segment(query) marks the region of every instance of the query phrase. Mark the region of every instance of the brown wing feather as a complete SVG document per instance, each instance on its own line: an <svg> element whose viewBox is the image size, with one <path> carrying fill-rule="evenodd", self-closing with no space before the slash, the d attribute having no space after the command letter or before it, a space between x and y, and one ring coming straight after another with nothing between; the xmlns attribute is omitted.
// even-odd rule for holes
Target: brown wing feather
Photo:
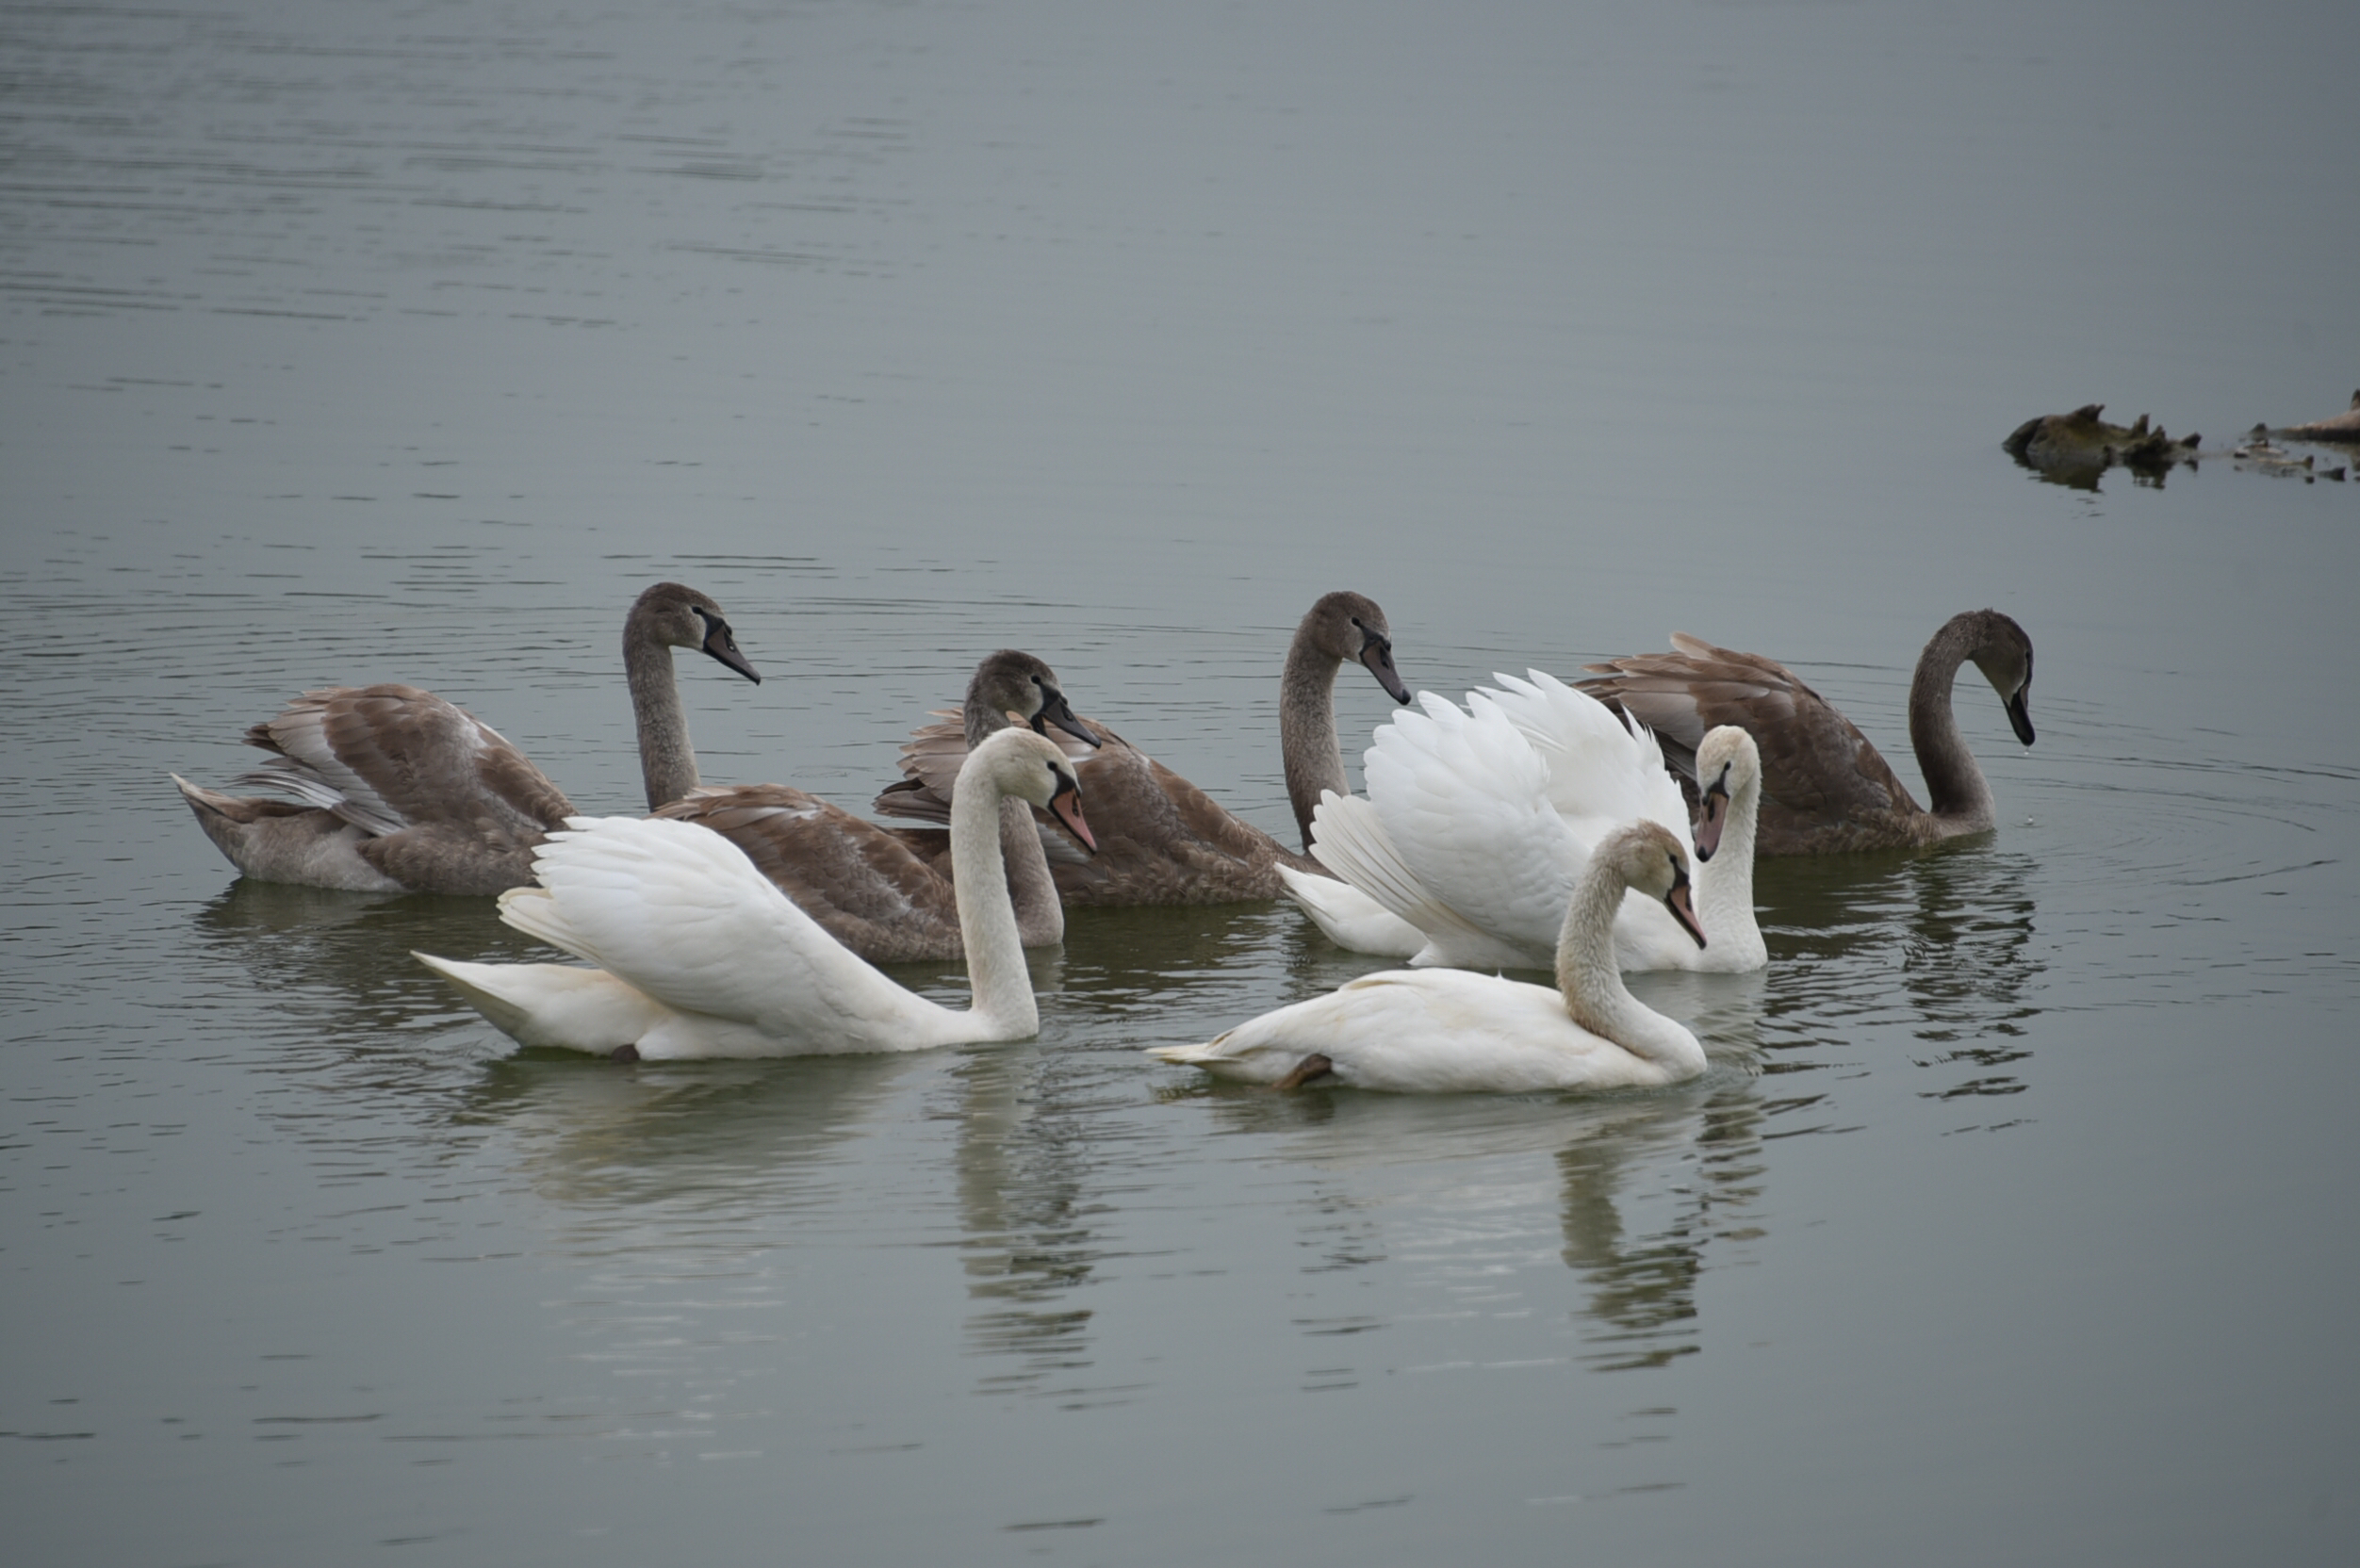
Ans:
<svg viewBox="0 0 2360 1568"><path fill-rule="evenodd" d="M1054 840L1049 860L1057 890L1067 906L1203 905L1287 896L1275 868L1283 865L1324 875L1324 870L1228 811L1190 782L1139 751L1106 725L1083 719L1102 743L1094 751L1073 737L1052 734L1076 764L1085 813L1099 845L1095 855L1083 852L1065 828L1044 813L1035 813L1047 838ZM873 807L881 814L920 821L947 821L952 784L967 751L962 728L953 722L924 727L902 750L903 780L878 795ZM915 853L929 854L938 841L924 829L902 830Z"/></svg>
<svg viewBox="0 0 2360 1568"><path fill-rule="evenodd" d="M1855 726L1786 667L1766 657L1722 648L1684 633L1674 633L1675 653L1631 656L1586 667L1598 675L1577 683L1593 696L1622 710L1657 732L1669 758L1693 774L1694 753L1707 730L1723 724L1738 725L1754 737L1762 756L1764 803L1763 840L1822 825L1918 809L1902 781Z"/></svg>
<svg viewBox="0 0 2360 1568"><path fill-rule="evenodd" d="M894 834L802 791L778 784L701 788L654 814L699 825L721 834L740 848L762 874L844 946L874 961L959 958L963 954L953 888L949 880Z"/></svg>
<svg viewBox="0 0 2360 1568"><path fill-rule="evenodd" d="M486 895L533 881L531 850L574 809L565 794L506 739L450 702L419 688L390 683L362 688L323 688L306 692L271 720L250 727L245 739L278 759L238 780L291 789L372 836L353 847L377 871L418 891Z"/></svg>
<svg viewBox="0 0 2360 1568"><path fill-rule="evenodd" d="M381 825L362 819L380 811L412 826L434 823L481 826L497 841L533 842L574 811L565 794L509 741L453 704L419 688L390 682L364 688L325 688L307 692L267 723L249 728L247 741L298 763L352 798L351 819L365 826Z"/></svg>

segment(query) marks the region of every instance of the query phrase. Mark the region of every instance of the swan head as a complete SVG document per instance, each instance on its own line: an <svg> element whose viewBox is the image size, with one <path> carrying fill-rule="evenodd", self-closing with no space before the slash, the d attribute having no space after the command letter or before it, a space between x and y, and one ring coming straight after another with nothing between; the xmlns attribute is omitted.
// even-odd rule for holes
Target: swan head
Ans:
<svg viewBox="0 0 2360 1568"><path fill-rule="evenodd" d="M701 592L679 583L659 582L641 594L628 615L625 635L626 646L641 642L701 651L758 685L762 678L738 648L730 627L719 605Z"/></svg>
<svg viewBox="0 0 2360 1568"><path fill-rule="evenodd" d="M1356 662L1366 666L1396 703L1408 704L1412 699L1394 664L1389 627L1382 609L1367 596L1346 590L1324 595L1306 615L1304 624L1318 649L1341 662Z"/></svg>
<svg viewBox="0 0 2360 1568"><path fill-rule="evenodd" d="M1101 744L1098 737L1073 714L1053 671L1042 660L1018 650L1003 649L988 657L978 666L969 687L965 702L969 744L979 744L984 736L975 732L979 724L988 732L998 727L999 715L1011 714L1034 732L1046 735L1046 726L1053 725L1094 748Z"/></svg>
<svg viewBox="0 0 2360 1568"><path fill-rule="evenodd" d="M1697 860L1710 860L1716 852L1734 800L1749 789L1760 790L1761 765L1758 746L1749 733L1738 726L1723 725L1706 733L1696 753L1696 774L1699 783L1699 813L1693 832Z"/></svg>
<svg viewBox="0 0 2360 1568"><path fill-rule="evenodd" d="M971 753L959 776L954 792L961 795L975 788L991 788L1003 797L1013 796L1052 813L1093 854L1098 846L1082 812L1080 782L1073 764L1056 743L1029 728L1010 727L995 733Z"/></svg>
<svg viewBox="0 0 2360 1568"><path fill-rule="evenodd" d="M1701 950L1708 943L1692 903L1688 858L1678 838L1661 825L1644 819L1609 836L1597 850L1629 888L1663 902Z"/></svg>
<svg viewBox="0 0 2360 1568"><path fill-rule="evenodd" d="M1973 638L1969 656L2002 698L2010 726L2022 745L2034 744L2035 733L2028 712L2028 695L2033 671L2033 647L2028 636L2014 619L1997 611L1988 610L1965 613L1957 619L1972 622Z"/></svg>

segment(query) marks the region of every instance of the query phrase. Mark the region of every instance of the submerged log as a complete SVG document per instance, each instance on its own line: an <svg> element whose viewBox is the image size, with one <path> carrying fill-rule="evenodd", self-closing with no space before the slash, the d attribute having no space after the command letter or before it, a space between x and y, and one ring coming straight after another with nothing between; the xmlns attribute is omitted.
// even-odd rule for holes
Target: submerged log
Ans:
<svg viewBox="0 0 2360 1568"><path fill-rule="evenodd" d="M2280 433L2300 438L2343 442L2360 442L2360 389L2353 393L2351 406L2344 413L2309 423L2286 428Z"/></svg>

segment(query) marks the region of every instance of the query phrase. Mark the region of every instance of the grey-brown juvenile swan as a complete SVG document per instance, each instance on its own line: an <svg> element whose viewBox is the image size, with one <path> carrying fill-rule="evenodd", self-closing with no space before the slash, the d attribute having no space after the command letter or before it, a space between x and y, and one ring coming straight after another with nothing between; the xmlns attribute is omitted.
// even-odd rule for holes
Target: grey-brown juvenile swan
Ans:
<svg viewBox="0 0 2360 1568"><path fill-rule="evenodd" d="M576 810L561 791L509 741L449 701L414 686L391 684L311 690L245 734L246 743L276 755L233 783L286 791L303 803L226 795L172 776L206 834L242 874L263 880L352 890L486 895L533 882L533 849ZM697 590L664 581L640 594L627 616L623 639L625 665L636 719L645 788L651 809L696 787L698 774L674 677L672 648L697 648L754 682L762 678L739 650L722 608Z"/></svg>
<svg viewBox="0 0 2360 1568"><path fill-rule="evenodd" d="M1103 743L1094 755L1070 743L1089 801L1099 853L1085 859L1052 825L1042 824L1057 887L1068 906L1203 905L1287 896L1277 871L1285 866L1324 876L1324 869L1232 814L1193 785L1091 720L1079 723ZM1393 663L1390 631L1382 609L1363 595L1339 591L1323 596L1303 617L1282 671L1280 728L1288 794L1306 847L1321 791L1348 792L1334 710L1334 684L1344 662L1361 662L1398 703L1410 700ZM905 779L878 795L874 808L883 815L939 822L948 816L952 784L968 745L958 727L940 723L921 729L902 752Z"/></svg>
<svg viewBox="0 0 2360 1568"><path fill-rule="evenodd" d="M1908 704L1909 736L1928 790L1930 807L1920 807L1877 750L1846 718L1779 663L1756 654L1735 652L1675 632L1672 654L1631 656L1586 667L1600 673L1579 687L1654 729L1671 767L1694 784L1695 750L1708 729L1724 723L1740 727L1755 737L1763 775L1756 851L1762 855L1823 854L1923 845L1992 827L1995 797L1957 727L1950 695L1960 665L1972 661L2002 698L2010 726L2024 746L2035 742L2027 703L2034 661L2031 640L2011 617L1990 609L1953 615L1928 641L1916 665Z"/></svg>
<svg viewBox="0 0 2360 1568"><path fill-rule="evenodd" d="M702 786L658 810L657 816L698 824L723 835L835 940L868 961L957 960L965 953L951 868L900 835L789 785ZM1046 662L1018 650L1001 650L982 661L971 680L962 710L963 738L970 747L1016 723L1044 734L1048 724L1087 738ZM1053 946L1064 939L1064 913L1029 804L1015 795L1001 802L1001 847L1022 946Z"/></svg>

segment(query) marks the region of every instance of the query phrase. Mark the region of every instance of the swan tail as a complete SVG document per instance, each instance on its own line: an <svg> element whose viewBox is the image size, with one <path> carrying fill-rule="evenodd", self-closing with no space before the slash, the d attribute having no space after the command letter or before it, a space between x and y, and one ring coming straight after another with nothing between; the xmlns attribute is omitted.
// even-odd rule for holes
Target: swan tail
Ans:
<svg viewBox="0 0 2360 1568"><path fill-rule="evenodd" d="M413 956L446 979L462 997L498 1029L525 1046L563 1048L605 1055L633 1043L675 1015L655 1000L603 971L559 965L473 964L414 951Z"/></svg>

